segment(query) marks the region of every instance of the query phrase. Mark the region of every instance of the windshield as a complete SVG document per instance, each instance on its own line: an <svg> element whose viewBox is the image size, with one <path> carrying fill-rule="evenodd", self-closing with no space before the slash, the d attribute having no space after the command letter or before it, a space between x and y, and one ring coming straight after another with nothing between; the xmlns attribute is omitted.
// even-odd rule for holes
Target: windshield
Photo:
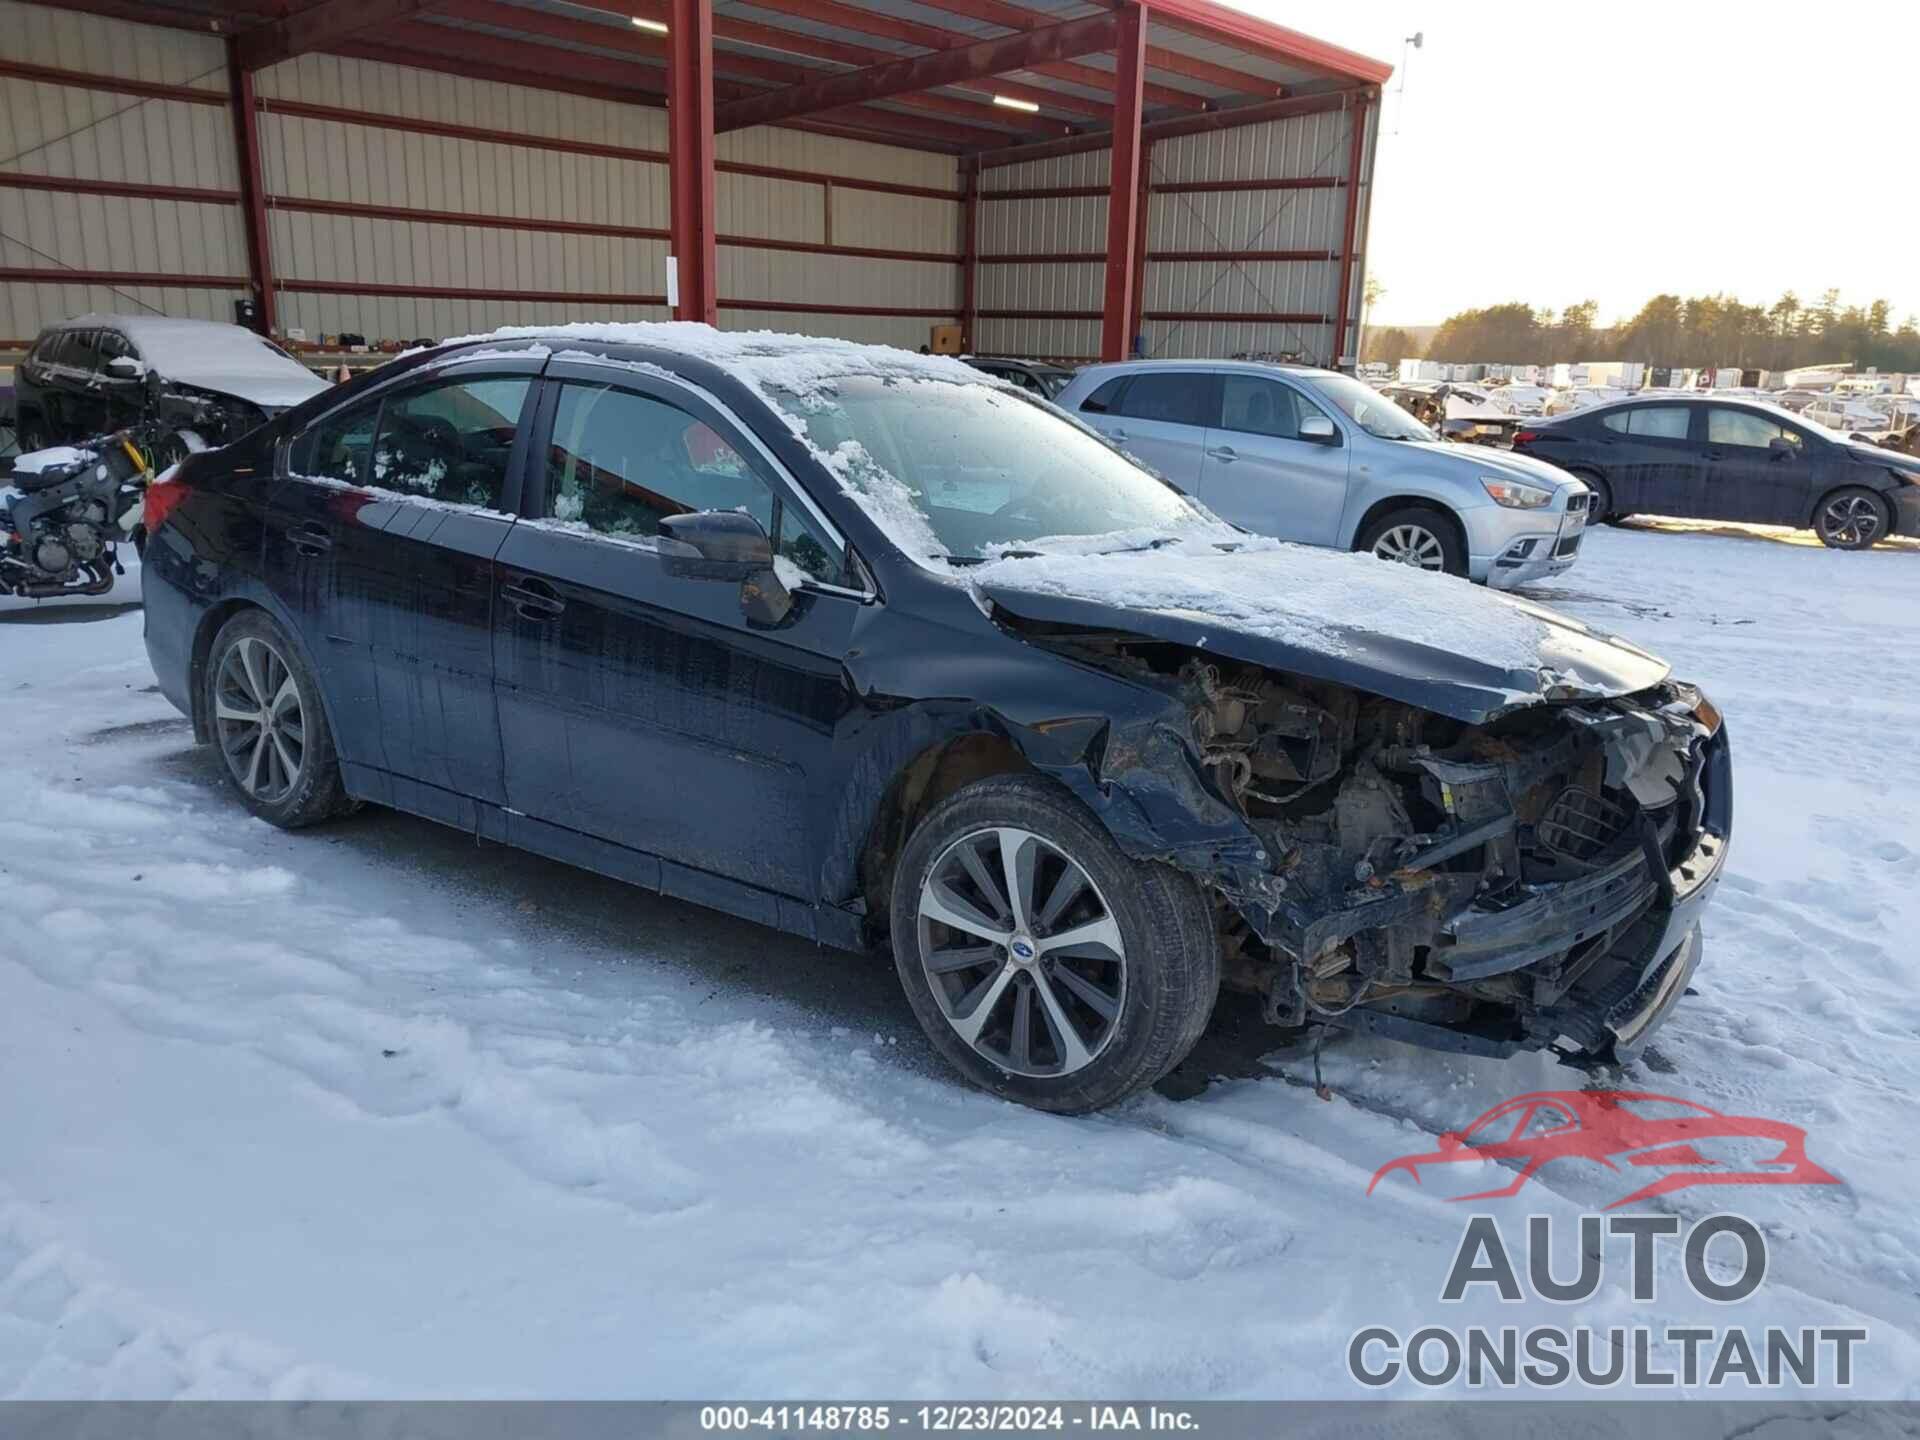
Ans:
<svg viewBox="0 0 1920 1440"><path fill-rule="evenodd" d="M1431 440L1435 438L1432 432L1395 403L1365 384L1347 376L1335 374L1314 375L1299 377L1370 435L1386 440Z"/></svg>
<svg viewBox="0 0 1920 1440"><path fill-rule="evenodd" d="M1050 538L1100 536L1122 531L1164 534L1211 521L1179 492L1071 421L1035 402L996 386L920 378L860 375L841 378L804 392L769 386L776 404L800 420L813 447L866 512L909 555L967 563ZM1150 537L1131 536L1115 545L1150 543Z"/></svg>

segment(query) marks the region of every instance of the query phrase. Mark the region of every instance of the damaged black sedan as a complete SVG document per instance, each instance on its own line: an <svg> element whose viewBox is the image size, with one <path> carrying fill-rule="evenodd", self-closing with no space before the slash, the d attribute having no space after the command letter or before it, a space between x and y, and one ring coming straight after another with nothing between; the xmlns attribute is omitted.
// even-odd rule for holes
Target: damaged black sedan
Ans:
<svg viewBox="0 0 1920 1440"><path fill-rule="evenodd" d="M978 1085L1052 1111L1092 1110L1153 1083L1195 1044L1223 985L1256 993L1276 1026L1329 1025L1490 1056L1540 1048L1580 1065L1629 1059L1671 1010L1700 962L1699 919L1725 860L1731 789L1726 732L1711 703L1648 654L1541 608L1374 561L1236 532L1060 413L953 361L849 344L671 324L500 333L410 357L301 406L232 446L194 458L147 497L146 640L162 687L220 754L241 802L277 825L301 827L373 801L852 950L890 946L911 1007L938 1048Z"/></svg>

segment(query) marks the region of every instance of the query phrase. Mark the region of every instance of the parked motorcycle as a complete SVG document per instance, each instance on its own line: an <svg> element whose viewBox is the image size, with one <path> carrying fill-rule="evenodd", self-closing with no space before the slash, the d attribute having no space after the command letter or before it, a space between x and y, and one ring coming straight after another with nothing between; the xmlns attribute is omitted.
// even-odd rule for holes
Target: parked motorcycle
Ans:
<svg viewBox="0 0 1920 1440"><path fill-rule="evenodd" d="M18 457L13 475L0 480L0 592L33 599L105 594L124 570L116 558L116 546L143 539L144 492L153 477L152 436L130 429L64 452L44 452Z"/></svg>

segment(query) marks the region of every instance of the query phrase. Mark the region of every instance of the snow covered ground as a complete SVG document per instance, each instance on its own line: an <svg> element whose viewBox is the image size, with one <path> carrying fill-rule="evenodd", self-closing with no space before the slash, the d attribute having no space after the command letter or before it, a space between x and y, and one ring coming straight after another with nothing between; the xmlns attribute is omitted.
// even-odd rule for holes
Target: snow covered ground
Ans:
<svg viewBox="0 0 1920 1440"><path fill-rule="evenodd" d="M1736 836L1697 988L1627 1083L1807 1127L1810 1155L1843 1184L1686 1191L1642 1208L1739 1210L1769 1234L1774 1268L1757 1296L1734 1308L1687 1298L1668 1255L1655 1305L1630 1299L1623 1249L1588 1306L1437 1302L1465 1208L1395 1180L1366 1195L1374 1169L1523 1090L1580 1088L1581 1077L1532 1058L1495 1065L1354 1040L1326 1045L1327 1103L1304 1082L1312 1068L1234 1003L1166 1091L1092 1120L1047 1118L963 1089L919 1036L886 961L851 958L388 813L288 836L246 816L153 683L127 593L67 610L7 605L0 624L0 1396L1353 1396L1344 1349L1362 1324L1864 1324L1856 1394L1920 1397L1920 1167L1911 1108L1920 1080L1920 1005L1913 982L1920 917L1920 546L1846 555L1763 537L1627 529L1593 534L1581 566L1535 594L1665 654L1728 714L1737 772ZM1618 1175L1552 1166L1501 1214L1576 1217L1621 1194Z"/></svg>

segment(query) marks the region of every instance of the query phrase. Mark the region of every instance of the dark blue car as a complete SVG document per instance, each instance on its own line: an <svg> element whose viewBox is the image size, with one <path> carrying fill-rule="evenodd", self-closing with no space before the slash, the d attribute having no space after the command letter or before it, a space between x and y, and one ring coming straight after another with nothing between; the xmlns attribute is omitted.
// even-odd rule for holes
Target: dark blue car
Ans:
<svg viewBox="0 0 1920 1440"><path fill-rule="evenodd" d="M1920 535L1920 459L1848 439L1770 403L1674 393L1639 397L1532 423L1515 435L1513 449L1557 465L1583 479L1591 490L1590 523L1637 513L1810 528L1831 548L1861 550L1890 535Z"/></svg>
<svg viewBox="0 0 1920 1440"><path fill-rule="evenodd" d="M1654 657L1557 616L1453 580L1236 532L1062 414L953 361L835 342L654 325L497 336L403 359L306 403L229 447L195 456L147 495L146 641L161 687L219 752L239 800L275 825L301 827L373 801L851 950L890 945L911 1006L938 1048L977 1084L1049 1110L1089 1110L1155 1082L1194 1045L1222 984L1257 993L1275 1024L1328 1023L1492 1056L1546 1047L1580 1063L1631 1056L1685 990L1731 824L1727 737L1714 707Z"/></svg>

